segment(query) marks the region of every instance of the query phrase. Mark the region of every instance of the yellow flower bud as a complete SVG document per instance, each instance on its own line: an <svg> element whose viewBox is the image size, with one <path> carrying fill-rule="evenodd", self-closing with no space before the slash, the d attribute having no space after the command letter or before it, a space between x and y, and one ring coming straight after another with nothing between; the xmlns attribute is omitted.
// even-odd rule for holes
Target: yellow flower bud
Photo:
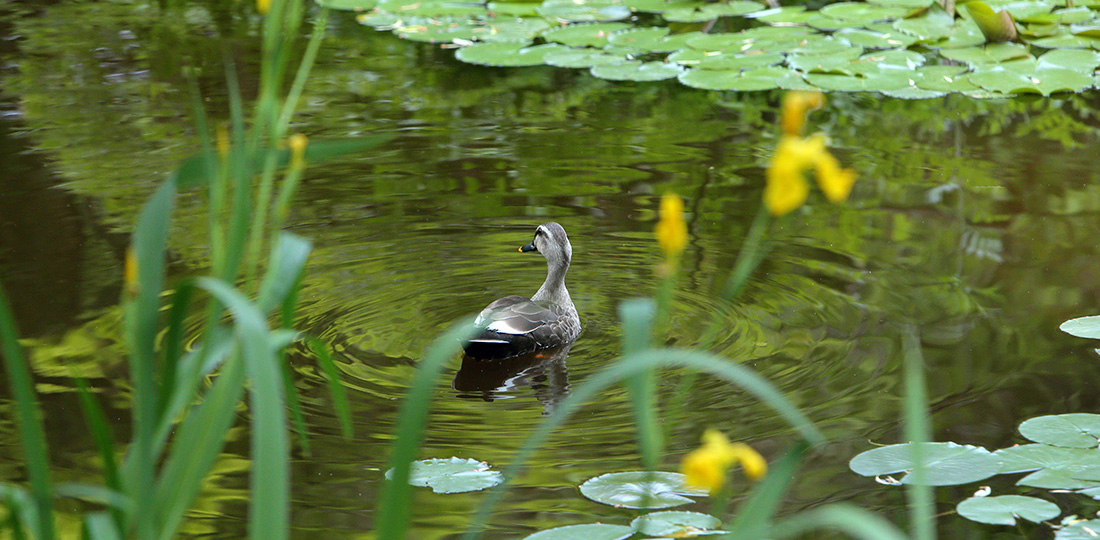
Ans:
<svg viewBox="0 0 1100 540"><path fill-rule="evenodd" d="M266 15L270 7L271 0L256 0L256 7L258 12L262 15Z"/></svg>
<svg viewBox="0 0 1100 540"><path fill-rule="evenodd" d="M291 151L291 167L301 167L304 163L305 150L308 144L308 138L301 133L292 135L288 139L288 145Z"/></svg>
<svg viewBox="0 0 1100 540"><path fill-rule="evenodd" d="M132 295L136 295L139 289L138 261L132 249L128 247L125 253L124 268L124 283L127 292Z"/></svg>
<svg viewBox="0 0 1100 540"><path fill-rule="evenodd" d="M670 193L663 196L660 203L659 220L655 230L655 234L660 247L665 254L667 259L672 259L679 256L685 248L687 241L687 229L683 214L683 201L679 196Z"/></svg>

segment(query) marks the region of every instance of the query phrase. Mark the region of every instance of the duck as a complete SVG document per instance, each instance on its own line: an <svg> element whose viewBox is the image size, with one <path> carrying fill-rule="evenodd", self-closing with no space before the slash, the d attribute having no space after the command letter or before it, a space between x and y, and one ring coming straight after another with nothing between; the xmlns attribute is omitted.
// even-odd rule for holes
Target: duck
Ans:
<svg viewBox="0 0 1100 540"><path fill-rule="evenodd" d="M466 355L473 358L488 359L506 358L527 354L537 350L571 344L581 333L581 322L565 284L565 278L571 262L572 248L565 229L557 222L548 222L537 226L532 241L517 250L523 253L537 252L545 258L548 268L544 284L529 298L519 295L506 296L492 302L479 313L474 323L481 331L463 344Z"/></svg>

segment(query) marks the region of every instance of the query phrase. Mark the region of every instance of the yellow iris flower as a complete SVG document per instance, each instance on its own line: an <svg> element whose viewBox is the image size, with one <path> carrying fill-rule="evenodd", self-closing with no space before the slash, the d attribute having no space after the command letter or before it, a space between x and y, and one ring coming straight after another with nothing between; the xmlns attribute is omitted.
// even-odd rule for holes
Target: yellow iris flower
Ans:
<svg viewBox="0 0 1100 540"><path fill-rule="evenodd" d="M256 4L257 10L261 15L266 15L270 7L271 0L256 0Z"/></svg>
<svg viewBox="0 0 1100 540"><path fill-rule="evenodd" d="M308 144L308 137L301 133L292 135L288 139L288 145L292 154L290 163L291 167L299 167L303 166L304 162L305 151Z"/></svg>
<svg viewBox="0 0 1100 540"><path fill-rule="evenodd" d="M764 194L764 204L773 215L777 217L787 214L805 203L810 189L804 175L807 170L813 169L818 183L826 197L834 203L846 200L855 181L855 171L842 168L836 158L827 151L824 136L803 137L799 135L804 124L807 112L821 106L824 100L823 94L815 92L791 92L785 96L782 107L781 126L784 132L771 159L766 175L767 182Z"/></svg>
<svg viewBox="0 0 1100 540"><path fill-rule="evenodd" d="M679 196L670 193L662 196L659 211L659 220L656 226L655 233L659 245L669 261L673 260L683 252L687 242L687 229L683 214L683 201Z"/></svg>
<svg viewBox="0 0 1100 540"><path fill-rule="evenodd" d="M767 464L762 456L746 444L740 443L730 443L723 433L709 428L702 436L703 446L685 455L681 463L681 471L686 477L687 486L707 489L711 493L715 493L724 485L727 469L735 463L740 463L745 474L749 479L756 480L764 476L767 471Z"/></svg>

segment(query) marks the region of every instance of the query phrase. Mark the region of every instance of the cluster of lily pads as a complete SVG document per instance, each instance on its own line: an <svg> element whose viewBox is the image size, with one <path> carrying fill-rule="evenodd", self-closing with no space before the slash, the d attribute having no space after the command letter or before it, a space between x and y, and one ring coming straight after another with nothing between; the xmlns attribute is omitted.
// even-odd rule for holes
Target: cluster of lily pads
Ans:
<svg viewBox="0 0 1100 540"><path fill-rule="evenodd" d="M685 477L680 473L635 471L605 474L591 478L579 486L580 492L590 500L618 508L641 509L663 509L695 502L690 497L707 496L707 491L685 486ZM649 513L636 518L628 525L597 523L564 526L537 532L528 536L523 540L622 540L637 534L652 538L682 538L722 533L719 519L707 514L683 511L663 511ZM448 459L430 459L413 462L410 472L409 483L416 486L431 487L436 493L459 493L486 489L504 481L503 476L486 462L453 457ZM386 474L388 479L392 471Z"/></svg>
<svg viewBox="0 0 1100 540"><path fill-rule="evenodd" d="M1100 414L1073 413L1035 417L1022 422L1019 427L1020 435L1033 442L991 452L981 447L946 442L920 443L918 450L923 464L921 482L933 486L959 485L982 480L998 474L1028 473L1016 482L1018 486L1080 494L1100 500ZM955 506L959 515L978 522L1001 525L1016 525L1018 519L1039 523L1056 518L1063 512L1057 504L1037 497L1014 495L988 496L988 490L984 489ZM914 482L914 443L880 447L857 455L848 464L856 474L875 477L882 484L900 485ZM1055 527L1055 540L1094 538L1100 530L1100 519L1081 519L1070 515ZM1100 315L1069 320L1061 326L1062 330L1079 337L1100 339Z"/></svg>
<svg viewBox="0 0 1100 540"><path fill-rule="evenodd" d="M970 8L952 14L933 0L878 0L833 3L814 11L798 5L772 8L751 0L545 0L541 2L432 0L316 0L325 6L359 11L358 22L408 39L457 48L456 59L473 64L515 67L541 65L586 69L594 76L610 80L652 81L676 78L684 85L703 89L746 91L771 89L845 91L874 91L901 98L928 98L956 92L978 97L996 97L1019 93L1077 92L1100 85L1100 60L1100 0L1069 0L1029 0L969 0ZM990 43L972 14L1008 15L1002 24L1019 42ZM727 19L723 27L749 27L735 32L713 32L714 21ZM674 24L687 31L674 32L663 24Z"/></svg>

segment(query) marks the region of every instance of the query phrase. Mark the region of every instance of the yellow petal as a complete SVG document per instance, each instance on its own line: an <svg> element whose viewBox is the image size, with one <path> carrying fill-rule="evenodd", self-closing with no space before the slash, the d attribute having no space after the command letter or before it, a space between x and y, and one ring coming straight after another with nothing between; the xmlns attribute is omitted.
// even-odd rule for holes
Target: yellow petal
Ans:
<svg viewBox="0 0 1100 540"><path fill-rule="evenodd" d="M741 465L746 477L752 480L757 480L763 477L767 471L767 462L762 456L748 445L741 443L736 443L731 445L737 460Z"/></svg>
<svg viewBox="0 0 1100 540"><path fill-rule="evenodd" d="M803 176L802 168L795 163L773 163L768 169L766 174L767 182L764 194L764 204L771 214L777 217L785 215L801 206L807 200L809 188Z"/></svg>
<svg viewBox="0 0 1100 540"><path fill-rule="evenodd" d="M782 102L780 123L784 133L791 135L796 135L800 133L805 122L807 113L811 110L821 107L824 102L824 95L819 92L793 91L785 94Z"/></svg>
<svg viewBox="0 0 1100 540"><path fill-rule="evenodd" d="M256 3L257 11L262 15L266 15L270 7L271 0L257 0Z"/></svg>
<svg viewBox="0 0 1100 540"><path fill-rule="evenodd" d="M301 167L304 161L305 150L308 143L308 138L304 135L299 133L290 136L288 139L288 145L292 153L291 162L290 161L292 167Z"/></svg>
<svg viewBox="0 0 1100 540"><path fill-rule="evenodd" d="M685 484L690 487L694 487L706 489L713 494L725 483L725 467L717 460L713 454L704 448L700 448L686 454L681 462L680 470L685 476Z"/></svg>
<svg viewBox="0 0 1100 540"><path fill-rule="evenodd" d="M815 168L817 181L823 192L830 201L836 203L845 201L848 197L856 178L854 171L847 169L842 169L835 157L826 152L815 160Z"/></svg>
<svg viewBox="0 0 1100 540"><path fill-rule="evenodd" d="M659 246L669 259L677 257L683 250L687 242L687 229L683 214L683 202L676 194L667 194L662 197L659 212L660 219L655 229L655 233Z"/></svg>
<svg viewBox="0 0 1100 540"><path fill-rule="evenodd" d="M126 290L131 294L137 294L139 287L138 261L132 249L128 247L125 254L124 273L124 282L126 286Z"/></svg>

